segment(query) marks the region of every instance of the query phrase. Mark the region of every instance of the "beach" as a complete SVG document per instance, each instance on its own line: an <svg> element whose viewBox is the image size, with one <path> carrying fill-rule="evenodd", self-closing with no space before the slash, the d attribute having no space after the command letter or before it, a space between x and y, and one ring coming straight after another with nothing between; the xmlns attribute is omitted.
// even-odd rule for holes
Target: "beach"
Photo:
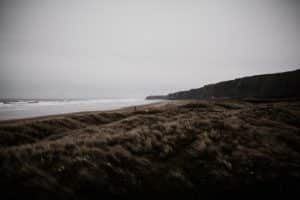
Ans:
<svg viewBox="0 0 300 200"><path fill-rule="evenodd" d="M101 98L99 99L0 99L0 121L3 120L19 119L26 118L53 115L70 113L92 111L102 111L106 110L119 109L123 107L133 106L138 105L143 105L153 103L159 100L145 100L141 98Z"/></svg>
<svg viewBox="0 0 300 200"><path fill-rule="evenodd" d="M237 194L242 193L252 195L269 194L273 195L294 192L298 190L300 183L300 101L255 103L246 101L230 100L183 100L181 101L164 101L146 105L129 107L117 110L77 113L0 122L0 178L1 194L4 199L15 198L19 199L27 197L33 199L95 199L101 197L119 198L142 197L146 198L166 196L176 198L189 198L210 197L225 194Z"/></svg>

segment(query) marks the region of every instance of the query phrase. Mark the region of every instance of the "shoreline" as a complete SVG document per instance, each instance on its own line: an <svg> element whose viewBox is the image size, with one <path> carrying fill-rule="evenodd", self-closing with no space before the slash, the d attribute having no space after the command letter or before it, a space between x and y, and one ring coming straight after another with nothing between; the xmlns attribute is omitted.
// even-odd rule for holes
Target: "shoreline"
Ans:
<svg viewBox="0 0 300 200"><path fill-rule="evenodd" d="M45 115L30 117L25 117L12 119L8 119L0 120L0 124L7 123L13 123L23 121L45 120L54 118L58 117L62 117L76 115L93 114L111 112L122 112L127 111L134 110L134 108L141 109L150 108L154 106L158 106L161 107L165 105L166 104L174 104L178 105L183 104L187 102L222 102L220 101L229 102L242 102L256 104L261 104L291 102L299 102L300 98L274 99L238 99L222 98L218 98L216 99L178 99L179 100L173 99L156 99L157 102L142 104L126 106L120 108L103 110L86 111L72 112L63 113L57 114L53 114ZM148 100L151 101L153 100Z"/></svg>
<svg viewBox="0 0 300 200"><path fill-rule="evenodd" d="M140 104L136 105L126 106L119 108L103 110L85 111L74 112L70 112L55 114L51 114L38 116L28 117L15 118L11 119L6 119L0 120L0 124L3 123L7 123L11 122L13 123L17 121L25 121L38 120L50 118L61 117L71 115L76 115L93 113L106 112L111 112L120 111L131 108L138 107L143 107L148 105L150 106L153 104L161 103L164 101L169 101L167 100L155 100L159 102L155 102L143 104Z"/></svg>

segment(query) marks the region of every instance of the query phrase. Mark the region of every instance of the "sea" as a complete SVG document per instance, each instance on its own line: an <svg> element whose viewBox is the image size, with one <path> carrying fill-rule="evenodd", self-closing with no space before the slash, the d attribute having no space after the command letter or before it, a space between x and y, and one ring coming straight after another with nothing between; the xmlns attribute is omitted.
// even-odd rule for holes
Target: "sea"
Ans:
<svg viewBox="0 0 300 200"><path fill-rule="evenodd" d="M158 102L158 100L132 99L123 98L121 99L0 99L0 120L6 120L27 118L44 116L62 114L79 112L92 111L102 111L118 109L130 106L150 104L151 103Z"/></svg>

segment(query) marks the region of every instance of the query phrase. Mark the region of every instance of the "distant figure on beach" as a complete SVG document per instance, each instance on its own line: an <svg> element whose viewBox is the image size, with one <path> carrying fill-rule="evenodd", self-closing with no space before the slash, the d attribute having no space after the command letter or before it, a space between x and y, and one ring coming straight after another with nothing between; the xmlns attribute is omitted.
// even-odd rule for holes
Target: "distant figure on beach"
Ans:
<svg viewBox="0 0 300 200"><path fill-rule="evenodd" d="M134 107L134 112L138 111L137 110L137 107L135 105Z"/></svg>

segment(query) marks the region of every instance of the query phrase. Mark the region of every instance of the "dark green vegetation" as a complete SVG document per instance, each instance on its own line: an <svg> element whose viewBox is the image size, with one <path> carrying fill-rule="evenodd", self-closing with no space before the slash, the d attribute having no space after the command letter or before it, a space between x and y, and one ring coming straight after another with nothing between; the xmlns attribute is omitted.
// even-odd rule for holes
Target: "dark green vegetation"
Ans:
<svg viewBox="0 0 300 200"><path fill-rule="evenodd" d="M263 103L257 104L239 101L225 100L227 101L177 101L158 103L150 106L138 107L136 111L132 108L116 111L75 114L45 118L0 123L0 186L2 199L100 199L104 197L124 198L134 196L139 196L143 198L166 195L176 197L200 198L225 193L237 194L243 192L251 195L259 193L268 193L273 194L297 191L300 184L300 102L291 102Z"/></svg>
<svg viewBox="0 0 300 200"><path fill-rule="evenodd" d="M150 96L146 99L201 99L222 98L226 98L245 99L249 98L254 99L267 99L290 98L300 98L300 70L282 73L261 75L241 78L233 80L207 85L201 88L178 92L166 95L167 96Z"/></svg>

